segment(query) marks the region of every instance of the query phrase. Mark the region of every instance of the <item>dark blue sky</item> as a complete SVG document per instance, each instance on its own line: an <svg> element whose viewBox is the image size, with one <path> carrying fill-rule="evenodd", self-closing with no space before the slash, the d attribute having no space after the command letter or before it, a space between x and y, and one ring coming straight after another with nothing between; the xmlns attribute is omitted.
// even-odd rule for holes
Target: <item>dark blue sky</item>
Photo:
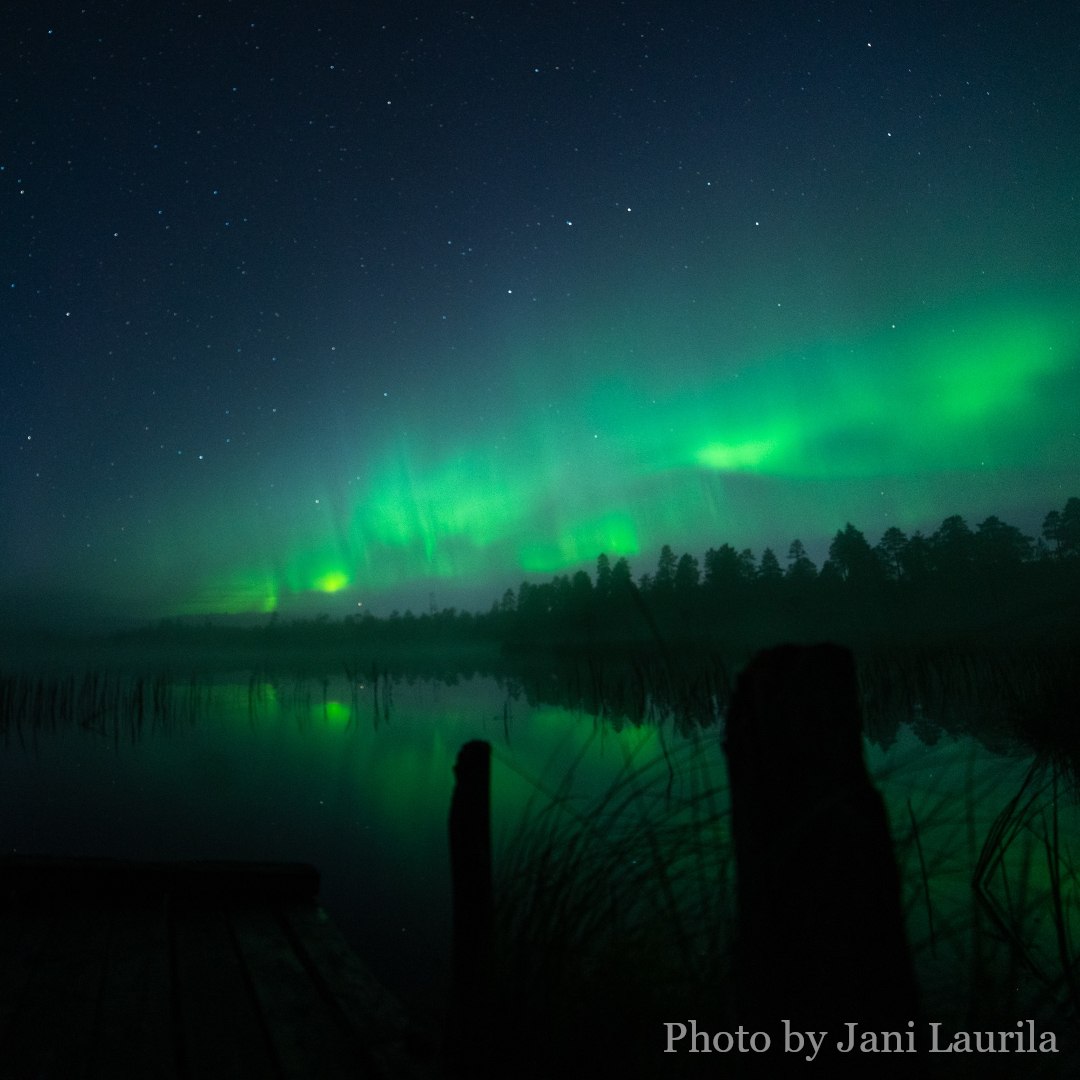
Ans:
<svg viewBox="0 0 1080 1080"><path fill-rule="evenodd" d="M658 546L822 544L848 518L867 529L931 527L947 513L1010 515L1026 527L1077 491L1077 414L1066 401L1076 382L1080 49L1068 4L558 3L449 9L440 5L46 5L3 14L0 84L0 500L0 589L8 616L85 617L280 610L488 598L522 578L591 563L602 549L650 563ZM878 438L892 393L910 394L904 428ZM939 411L933 384L960 385L965 405ZM968 424L949 446L927 432ZM980 348L994 393L978 391ZM950 352L941 334L959 332L965 344ZM1004 448L990 467L981 446Z"/></svg>

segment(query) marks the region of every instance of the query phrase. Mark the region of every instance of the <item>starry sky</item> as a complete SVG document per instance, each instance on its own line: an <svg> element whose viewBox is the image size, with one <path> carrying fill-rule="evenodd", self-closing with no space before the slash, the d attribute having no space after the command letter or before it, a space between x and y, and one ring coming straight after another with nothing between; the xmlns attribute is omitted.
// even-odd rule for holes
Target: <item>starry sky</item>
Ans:
<svg viewBox="0 0 1080 1080"><path fill-rule="evenodd" d="M725 542L783 553L797 535L819 562L832 534L851 520L873 541L890 525L931 531L947 514L998 515L1036 534L1044 514L1080 491L1080 49L1069 5L1046 3L666 3L286 4L213 3L11 5L0 16L0 616L8 621L152 619L188 615L426 610L430 603L484 608L508 586L593 565L602 551L650 570L662 543L697 554Z"/></svg>

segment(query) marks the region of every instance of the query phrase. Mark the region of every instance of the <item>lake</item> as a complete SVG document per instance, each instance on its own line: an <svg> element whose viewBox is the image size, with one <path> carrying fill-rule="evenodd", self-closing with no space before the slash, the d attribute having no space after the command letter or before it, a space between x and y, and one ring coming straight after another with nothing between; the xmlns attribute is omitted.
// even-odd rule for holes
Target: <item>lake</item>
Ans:
<svg viewBox="0 0 1080 1080"><path fill-rule="evenodd" d="M449 975L450 895L446 827L456 753L464 742L480 738L493 743L492 810L497 864L522 827L558 800L561 815L585 819L610 785L633 776L656 806L687 798L705 774L713 786L714 839L730 872L720 728L668 718L637 723L544 701L536 677L527 691L512 679L477 674L456 679L391 676L358 666L345 675L263 675L240 671L178 677L70 673L17 710L10 683L0 769L0 838L9 852L144 859L298 860L314 863L322 873L321 903L383 980L421 1017L436 1021ZM990 1009L1046 1009L1054 994L1042 984L1062 965L1053 902L1065 892L1064 920L1076 941L1078 826L1075 797L1052 769L1032 775L1033 751L999 728L951 732L917 708L906 723L886 724L866 739L867 764L886 800L904 884L904 905L928 1016L979 999ZM995 821L1024 790L999 844L987 846ZM980 901L970 886L980 859L989 871ZM732 910L731 872L714 884ZM1055 834L1059 873L1056 887L1048 846ZM551 698L566 697L554 672Z"/></svg>

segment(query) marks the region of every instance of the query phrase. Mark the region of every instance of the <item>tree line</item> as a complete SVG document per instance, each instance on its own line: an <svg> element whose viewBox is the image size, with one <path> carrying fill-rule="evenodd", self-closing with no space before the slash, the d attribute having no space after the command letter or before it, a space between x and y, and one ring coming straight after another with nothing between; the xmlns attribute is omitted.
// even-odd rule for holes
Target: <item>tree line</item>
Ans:
<svg viewBox="0 0 1080 1080"><path fill-rule="evenodd" d="M757 559L751 549L738 550L727 543L707 551L701 562L692 554L677 555L669 545L663 546L655 569L634 580L628 559L599 556L594 578L583 570L540 584L523 582L516 593L509 589L486 616L510 643L600 640L713 638L846 637L904 632L914 636L980 629L1030 630L1041 618L1075 615L1076 584L1080 576L1080 497L1046 514L1039 539L991 515L972 529L960 515L948 516L930 536L889 527L874 546L851 522L836 532L820 570L797 538L789 545L784 564L768 546Z"/></svg>
<svg viewBox="0 0 1080 1080"><path fill-rule="evenodd" d="M757 647L783 640L835 640L855 645L899 642L926 643L974 636L1034 640L1072 641L1080 629L1080 497L1047 514L1037 539L991 515L972 529L960 515L948 516L930 536L889 527L874 545L851 522L837 532L819 569L798 538L790 543L783 563L768 546L759 556L726 543L706 551L702 560L664 545L655 568L635 579L628 559L599 555L593 576L583 570L506 590L488 611L475 613L448 608L418 615L408 611L381 618L368 614L332 621L328 617L292 622L272 618L268 626L244 628L166 623L133 636L215 647L350 648L499 648L518 652L539 646L576 648L608 645Z"/></svg>

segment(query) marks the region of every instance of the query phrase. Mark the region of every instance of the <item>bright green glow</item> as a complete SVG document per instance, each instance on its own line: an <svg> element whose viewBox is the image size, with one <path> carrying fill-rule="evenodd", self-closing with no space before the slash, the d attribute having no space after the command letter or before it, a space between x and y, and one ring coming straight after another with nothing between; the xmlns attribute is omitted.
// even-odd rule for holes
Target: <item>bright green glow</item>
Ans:
<svg viewBox="0 0 1080 1080"><path fill-rule="evenodd" d="M715 387L695 406L684 398L668 402L668 409L699 444L686 457L720 471L752 471L780 477L842 479L856 477L922 474L981 466L990 453L995 466L1037 461L1039 414L1046 411L1048 382L1076 365L1078 340L1076 321L1060 313L1043 311L981 312L940 325L923 323L906 330L889 329L864 340L814 346L772 358L741 371L739 382ZM679 458L681 439L672 439L658 452L665 464ZM1017 440L1016 421L1026 429Z"/></svg>
<svg viewBox="0 0 1080 1080"><path fill-rule="evenodd" d="M334 593L339 591L346 587L349 583L349 578L346 573L339 571L331 571L321 576L313 583L316 590L326 593Z"/></svg>
<svg viewBox="0 0 1080 1080"><path fill-rule="evenodd" d="M285 589L295 593L314 591L333 594L348 585L351 579L348 569L348 557L327 543L324 537L317 534L301 547L287 564L284 572L278 575ZM330 526L333 522L327 521L323 527Z"/></svg>
<svg viewBox="0 0 1080 1080"><path fill-rule="evenodd" d="M754 468L762 463L776 446L775 441L759 441L732 445L721 443L714 443L704 447L697 453L696 460L702 465L708 468L729 471Z"/></svg>
<svg viewBox="0 0 1080 1080"><path fill-rule="evenodd" d="M334 700L327 700L324 706L315 708L315 711L322 714L330 722L336 725L342 725L347 724L351 716L351 710L350 706Z"/></svg>
<svg viewBox="0 0 1080 1080"><path fill-rule="evenodd" d="M371 473L366 497L357 503L352 512L349 531L367 582L379 585L410 576L450 577L484 567L484 550L511 538L527 520L537 492L535 484L511 474L483 448L426 467L413 461L407 451L396 454ZM397 552L393 558L385 558L386 550Z"/></svg>
<svg viewBox="0 0 1080 1080"><path fill-rule="evenodd" d="M550 573L575 564L594 561L599 554L606 553L612 556L634 555L639 551L636 533L631 515L626 512L615 512L596 520L588 520L568 525L560 529L555 541L528 544L520 550L520 562L523 569L531 572Z"/></svg>
<svg viewBox="0 0 1080 1080"><path fill-rule="evenodd" d="M358 509L358 524L375 540L391 546L405 546L419 538L428 557L434 560L440 539L453 536L466 538L471 545L484 548L505 534L528 513L528 494L509 482L487 455L463 455L424 471L396 463L383 471L374 481L370 497Z"/></svg>
<svg viewBox="0 0 1080 1080"><path fill-rule="evenodd" d="M1071 359L1069 352L1076 344L1075 330L1071 335L1066 328L1027 314L979 328L959 338L942 335L926 345L927 367L937 380L936 393L939 420L943 423L962 423L976 421L1004 410L1032 405L1031 398L1038 379Z"/></svg>
<svg viewBox="0 0 1080 1080"><path fill-rule="evenodd" d="M264 547L230 577L211 580L184 611L272 611L287 597L343 595L343 605L399 584L427 579L492 581L499 589L514 584L521 571L546 575L593 562L602 551L613 557L654 551L665 541L695 550L729 539L758 546L828 536L847 519L869 530L897 522L905 528L960 510L980 492L988 504L1007 474L1020 491L1037 472L1052 504L1077 475L1075 435L1080 417L1080 333L1075 306L1014 299L892 320L864 336L800 342L758 355L733 356L717 341L710 356L658 335L644 351L627 332L589 341L586 357L552 345L515 361L523 376L518 401L507 402L500 425L447 426L361 450L341 465L348 491L270 529ZM995 497L985 513L1005 510Z"/></svg>

